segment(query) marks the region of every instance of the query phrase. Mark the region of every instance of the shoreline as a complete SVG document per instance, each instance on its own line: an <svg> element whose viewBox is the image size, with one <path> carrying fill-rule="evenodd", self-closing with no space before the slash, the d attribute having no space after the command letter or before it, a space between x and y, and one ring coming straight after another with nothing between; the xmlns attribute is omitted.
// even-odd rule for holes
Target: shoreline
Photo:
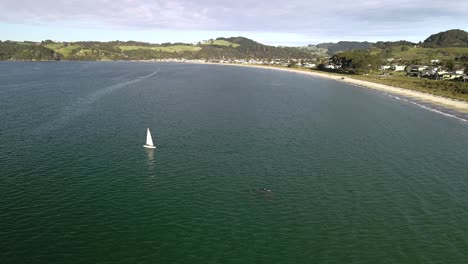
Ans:
<svg viewBox="0 0 468 264"><path fill-rule="evenodd" d="M208 63L196 63L198 64L234 66L241 67L250 67L255 68L276 70L289 72L303 74L311 76L325 78L352 85L379 91L387 92L393 95L400 95L409 98L444 107L464 113L468 113L468 102L458 100L422 92L399 87L376 83L373 82L355 79L346 75L329 74L325 72L305 71L295 69L276 67L255 65L239 64Z"/></svg>

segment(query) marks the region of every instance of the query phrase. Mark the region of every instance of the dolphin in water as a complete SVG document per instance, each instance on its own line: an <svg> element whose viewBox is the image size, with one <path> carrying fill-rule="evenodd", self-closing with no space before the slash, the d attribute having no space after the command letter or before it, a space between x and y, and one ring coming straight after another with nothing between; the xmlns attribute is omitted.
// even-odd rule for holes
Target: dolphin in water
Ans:
<svg viewBox="0 0 468 264"><path fill-rule="evenodd" d="M268 195L272 194L272 193L271 189L270 189L266 187L262 188L255 189L253 190L254 194L264 195Z"/></svg>

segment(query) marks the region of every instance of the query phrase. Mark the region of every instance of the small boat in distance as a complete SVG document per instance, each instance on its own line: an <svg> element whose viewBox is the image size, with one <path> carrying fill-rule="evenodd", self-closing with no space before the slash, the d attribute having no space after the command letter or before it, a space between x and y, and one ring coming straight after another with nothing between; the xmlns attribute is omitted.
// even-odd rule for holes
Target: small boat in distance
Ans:
<svg viewBox="0 0 468 264"><path fill-rule="evenodd" d="M153 143L153 142L149 128L147 128L147 131L146 144L142 146L146 147L145 148L153 149L156 148Z"/></svg>

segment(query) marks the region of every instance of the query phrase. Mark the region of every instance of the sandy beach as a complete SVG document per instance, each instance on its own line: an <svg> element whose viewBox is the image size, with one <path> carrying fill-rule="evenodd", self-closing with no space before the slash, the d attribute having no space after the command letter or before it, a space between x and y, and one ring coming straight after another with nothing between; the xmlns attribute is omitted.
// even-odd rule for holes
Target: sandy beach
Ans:
<svg viewBox="0 0 468 264"><path fill-rule="evenodd" d="M468 113L468 102L461 101L444 97L421 92L408 89L381 84L355 79L351 77L343 75L343 76L332 74L310 71L305 71L294 69L255 65L237 64L208 63L207 63L208 64L225 65L229 66L248 67L277 70L309 75L312 76L325 78L366 88L384 91L391 94L400 95L414 99L423 101L448 108L463 112Z"/></svg>

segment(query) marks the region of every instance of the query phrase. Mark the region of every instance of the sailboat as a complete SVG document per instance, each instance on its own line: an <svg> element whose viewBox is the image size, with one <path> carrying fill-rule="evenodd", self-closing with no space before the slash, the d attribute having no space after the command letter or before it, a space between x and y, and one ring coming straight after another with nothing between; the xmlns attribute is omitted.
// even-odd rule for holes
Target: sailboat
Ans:
<svg viewBox="0 0 468 264"><path fill-rule="evenodd" d="M142 146L146 147L145 148L153 149L156 148L153 143L153 142L149 128L147 128L147 131L146 144Z"/></svg>

